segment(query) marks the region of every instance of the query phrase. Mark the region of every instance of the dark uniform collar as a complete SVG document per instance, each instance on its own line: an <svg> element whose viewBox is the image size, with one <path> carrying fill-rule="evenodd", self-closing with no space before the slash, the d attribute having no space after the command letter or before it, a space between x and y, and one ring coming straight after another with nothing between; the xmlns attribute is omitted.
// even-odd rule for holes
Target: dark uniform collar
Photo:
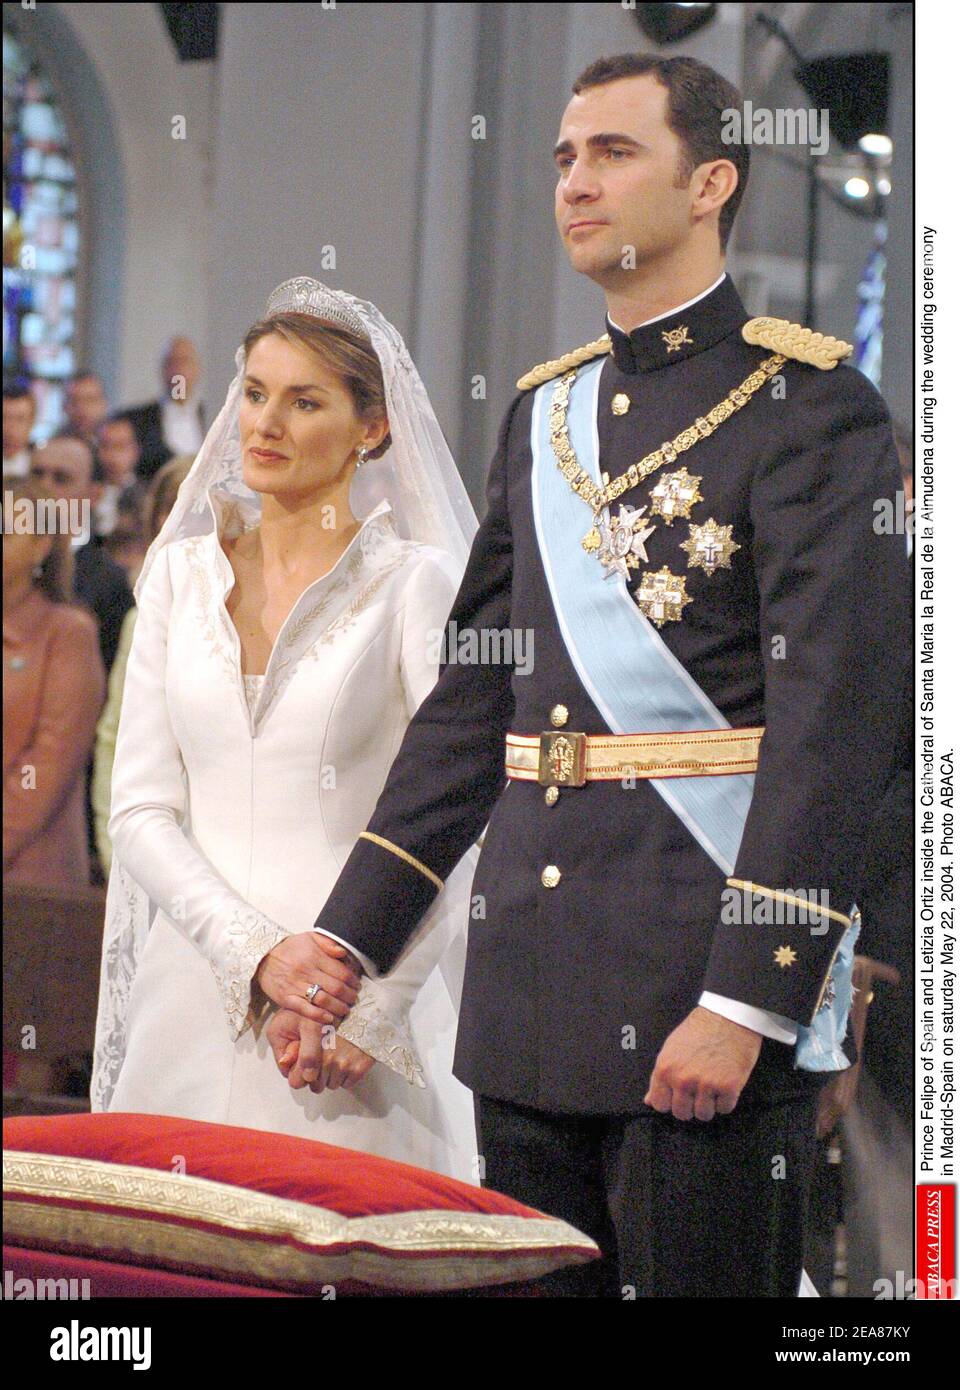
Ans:
<svg viewBox="0 0 960 1390"><path fill-rule="evenodd" d="M619 370L629 374L654 370L683 360L713 346L741 327L748 316L728 274L719 284L696 302L626 333L607 320L607 330L611 338L613 355Z"/></svg>

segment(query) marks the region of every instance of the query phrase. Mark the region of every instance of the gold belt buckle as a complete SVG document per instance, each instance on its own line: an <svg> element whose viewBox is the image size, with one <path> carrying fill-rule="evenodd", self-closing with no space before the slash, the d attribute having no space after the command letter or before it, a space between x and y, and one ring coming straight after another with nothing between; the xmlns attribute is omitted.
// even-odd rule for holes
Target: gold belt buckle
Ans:
<svg viewBox="0 0 960 1390"><path fill-rule="evenodd" d="M583 786L586 781L586 735L582 732L554 731L541 732L538 767L538 783L542 786Z"/></svg>

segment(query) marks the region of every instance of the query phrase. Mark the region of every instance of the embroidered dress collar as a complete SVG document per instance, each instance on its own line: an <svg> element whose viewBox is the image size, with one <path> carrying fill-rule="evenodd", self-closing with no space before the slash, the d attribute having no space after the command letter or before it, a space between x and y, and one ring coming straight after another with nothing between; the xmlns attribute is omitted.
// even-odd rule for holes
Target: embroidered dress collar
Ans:
<svg viewBox="0 0 960 1390"><path fill-rule="evenodd" d="M330 570L307 586L289 612L277 636L259 690L259 697L250 705L242 669L239 637L226 607L226 599L235 584L235 574L221 544L221 537L233 537L259 524L260 505L211 486L206 493L208 525L204 532L185 541L186 552L200 590L207 630L242 703L253 737L302 657L343 619L343 609L362 608L368 589L379 586L381 579L406 559L406 550L400 545L389 501L385 498L362 520L361 526Z"/></svg>

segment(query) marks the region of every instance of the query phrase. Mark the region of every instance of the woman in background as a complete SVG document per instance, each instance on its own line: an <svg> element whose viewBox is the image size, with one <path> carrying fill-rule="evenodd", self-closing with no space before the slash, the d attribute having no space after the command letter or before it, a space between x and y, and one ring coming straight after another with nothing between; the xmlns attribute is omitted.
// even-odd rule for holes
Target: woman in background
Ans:
<svg viewBox="0 0 960 1390"><path fill-rule="evenodd" d="M56 500L34 478L3 478L4 504L15 509L3 542L3 871L6 884L28 884L67 891L85 889L91 881L85 817L85 772L106 686L95 618L72 598L72 556L69 533L39 534L38 516L45 507L56 516ZM35 522L28 532L15 529L15 518L32 509Z"/></svg>

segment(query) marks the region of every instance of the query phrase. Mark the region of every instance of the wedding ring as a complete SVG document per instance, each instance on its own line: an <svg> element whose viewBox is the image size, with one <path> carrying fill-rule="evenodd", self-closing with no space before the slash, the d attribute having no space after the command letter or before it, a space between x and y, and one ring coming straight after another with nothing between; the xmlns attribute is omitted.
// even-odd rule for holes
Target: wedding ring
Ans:
<svg viewBox="0 0 960 1390"><path fill-rule="evenodd" d="M306 989L305 995L306 999L312 1003L315 997L321 990L321 985L317 983L314 983Z"/></svg>

